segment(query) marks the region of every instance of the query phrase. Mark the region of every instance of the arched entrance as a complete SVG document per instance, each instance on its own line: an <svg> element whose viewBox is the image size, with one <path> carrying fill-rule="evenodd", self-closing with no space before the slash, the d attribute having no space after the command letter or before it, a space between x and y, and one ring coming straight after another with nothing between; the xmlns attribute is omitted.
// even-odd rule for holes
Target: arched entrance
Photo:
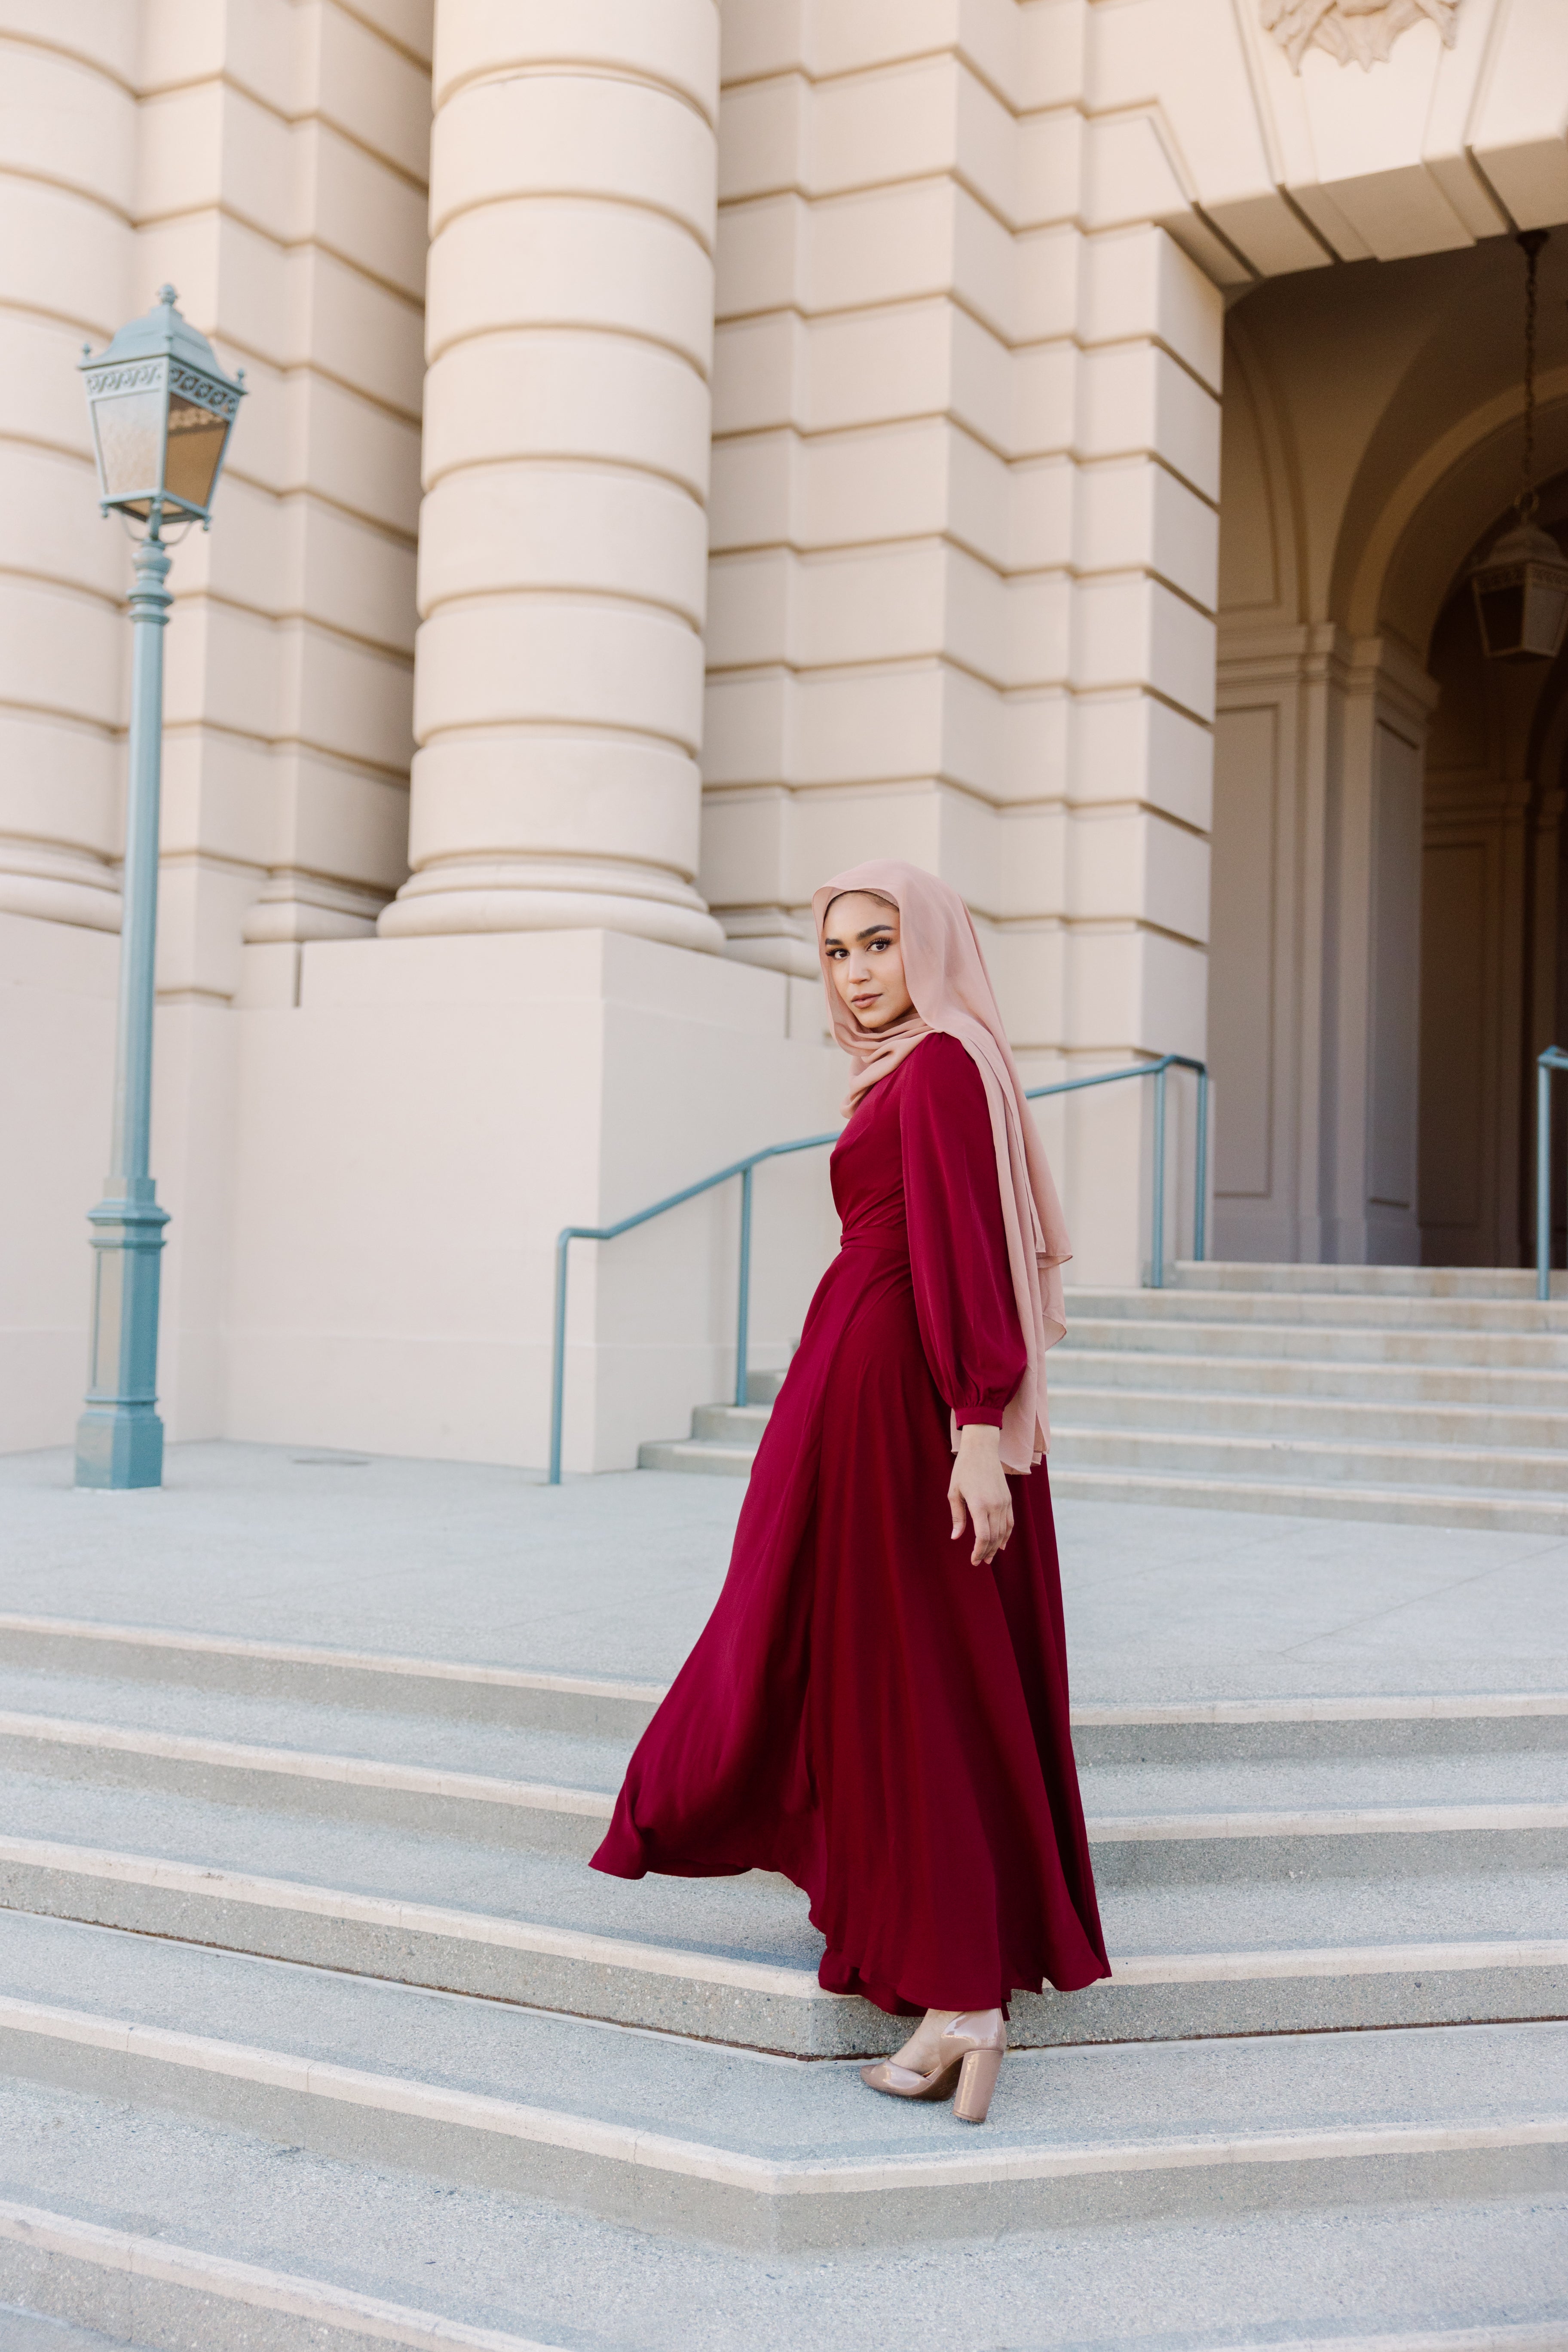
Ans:
<svg viewBox="0 0 1568 2352"><path fill-rule="evenodd" d="M1426 665L1439 689L1427 740L1423 813L1420 1097L1418 1200L1423 1264L1520 1265L1533 1257L1533 1063L1542 1047L1566 1035L1568 964L1561 931L1568 906L1561 877L1563 744L1568 723L1568 656L1548 662L1500 663L1484 657L1468 579L1471 556L1460 567L1432 633ZM1568 475L1546 486L1541 520L1560 541L1568 537Z"/></svg>
<svg viewBox="0 0 1568 2352"><path fill-rule="evenodd" d="M1558 1030L1559 807L1567 709L1559 671L1483 663L1469 605L1468 566L1505 517L1518 485L1522 441L1522 256L1502 237L1463 253L1345 267L1269 282L1234 306L1226 341L1209 1009L1210 1057L1217 1092L1215 1240L1219 1255L1261 1261L1520 1264L1526 1233L1531 1057ZM1568 519L1568 234L1557 233L1542 259L1538 448L1549 528Z"/></svg>

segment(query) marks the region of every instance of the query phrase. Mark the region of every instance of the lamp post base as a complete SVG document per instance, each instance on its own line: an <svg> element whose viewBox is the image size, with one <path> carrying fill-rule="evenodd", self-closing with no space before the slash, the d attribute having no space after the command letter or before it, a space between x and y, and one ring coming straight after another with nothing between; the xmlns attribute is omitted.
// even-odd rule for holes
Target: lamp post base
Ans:
<svg viewBox="0 0 1568 2352"><path fill-rule="evenodd" d="M112 1405L84 1411L78 1423L74 1484L79 1487L118 1489L161 1486L162 1480L164 1425L152 1405Z"/></svg>
<svg viewBox="0 0 1568 2352"><path fill-rule="evenodd" d="M89 1380L85 1405L78 1424L75 1484L79 1486L121 1488L159 1486L163 1476L163 1427L156 1410L160 1266L168 1213L156 1202L153 1180L145 1175L109 1180L108 1195L89 1213L94 1259Z"/></svg>

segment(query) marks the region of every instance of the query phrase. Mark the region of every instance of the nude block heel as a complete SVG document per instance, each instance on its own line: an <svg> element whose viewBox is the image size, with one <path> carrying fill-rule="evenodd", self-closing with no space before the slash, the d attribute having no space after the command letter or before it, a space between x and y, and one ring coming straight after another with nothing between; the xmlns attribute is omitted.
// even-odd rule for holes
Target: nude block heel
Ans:
<svg viewBox="0 0 1568 2352"><path fill-rule="evenodd" d="M959 2120L976 2125L985 2122L1005 2053L999 2048L979 2048L969 2051L963 2060L952 2112Z"/></svg>
<svg viewBox="0 0 1568 2352"><path fill-rule="evenodd" d="M980 2125L986 2117L1006 2043L1006 2022L1000 2009L987 2012L960 2012L941 2034L930 2070L923 2073L887 2060L861 2068L861 2078L867 2086L889 2095L918 2100L937 2100L954 2095L954 2113L961 2120Z"/></svg>

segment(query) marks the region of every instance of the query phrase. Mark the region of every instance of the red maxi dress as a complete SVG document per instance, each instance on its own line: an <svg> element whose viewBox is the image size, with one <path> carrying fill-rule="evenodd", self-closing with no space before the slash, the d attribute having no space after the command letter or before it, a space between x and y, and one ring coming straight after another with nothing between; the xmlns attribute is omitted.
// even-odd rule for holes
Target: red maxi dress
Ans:
<svg viewBox="0 0 1568 2352"><path fill-rule="evenodd" d="M595 1868L624 1877L781 1872L805 1890L826 1948L818 1974L825 1989L864 1995L888 2012L1005 2007L1015 1989L1078 1989L1108 1974L1070 1737L1059 1577L1046 1466L1011 1480L1016 1530L994 1564L972 1566L973 1534L951 1539L951 1415L997 1425L1026 1365L1003 1229L996 1157L981 1074L958 1039L932 1033L863 1097L831 1158L843 1246L822 1281L756 1457L723 1589L708 1624L634 1754Z"/></svg>

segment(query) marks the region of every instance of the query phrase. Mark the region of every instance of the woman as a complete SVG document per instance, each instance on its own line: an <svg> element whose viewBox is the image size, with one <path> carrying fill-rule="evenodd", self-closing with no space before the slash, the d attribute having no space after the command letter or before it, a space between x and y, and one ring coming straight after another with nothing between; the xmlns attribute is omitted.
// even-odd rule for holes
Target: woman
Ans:
<svg viewBox="0 0 1568 2352"><path fill-rule="evenodd" d="M595 1867L621 1876L781 1871L805 1890L826 1944L820 1983L922 2021L893 2059L861 2070L869 2087L898 2097L955 2099L959 2117L984 2122L1005 2049L1007 2000L1015 1989L1077 1989L1108 1974L1070 1742L1059 1582L1044 1452L1044 1352L1064 1331L1059 1266L1068 1253L1055 1190L1026 1107L971 919L954 890L909 865L880 860L842 874L815 894L814 910L835 1035L857 1068L831 1171L843 1246L819 1287L754 1463L724 1588L703 1633L635 1753Z"/></svg>

